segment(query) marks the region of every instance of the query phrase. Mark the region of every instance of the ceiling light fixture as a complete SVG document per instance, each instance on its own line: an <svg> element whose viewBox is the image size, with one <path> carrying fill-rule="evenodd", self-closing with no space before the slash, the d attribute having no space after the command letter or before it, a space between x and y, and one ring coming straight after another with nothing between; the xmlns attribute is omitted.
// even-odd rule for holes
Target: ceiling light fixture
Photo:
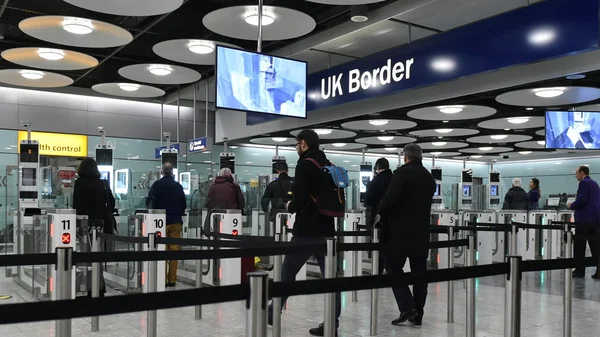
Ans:
<svg viewBox="0 0 600 337"><path fill-rule="evenodd" d="M443 121L443 123L449 123L449 121Z"/></svg>
<svg viewBox="0 0 600 337"><path fill-rule="evenodd" d="M430 154L434 156L438 156L442 154L444 152L431 152Z"/></svg>
<svg viewBox="0 0 600 337"><path fill-rule="evenodd" d="M550 28L541 28L543 29L538 29L530 33L528 37L530 44L537 45L545 45L553 41L556 37L556 33L554 29Z"/></svg>
<svg viewBox="0 0 600 337"><path fill-rule="evenodd" d="M81 18L67 17L63 21L62 25L64 30L70 33L80 35L84 35L89 34L93 32L93 26L91 20Z"/></svg>
<svg viewBox="0 0 600 337"><path fill-rule="evenodd" d="M138 91L140 87L141 86L137 84L125 83L120 83L119 86L121 90L131 92Z"/></svg>
<svg viewBox="0 0 600 337"><path fill-rule="evenodd" d="M478 159L484 157L481 155L474 155L469 158L475 159Z"/></svg>
<svg viewBox="0 0 600 337"><path fill-rule="evenodd" d="M159 64L155 64L148 67L149 72L155 75L160 76L165 76L170 75L173 71L173 70L170 66L166 65Z"/></svg>
<svg viewBox="0 0 600 337"><path fill-rule="evenodd" d="M288 138L284 137L274 137L271 139L275 142L283 142L287 141Z"/></svg>
<svg viewBox="0 0 600 337"><path fill-rule="evenodd" d="M44 59L54 61L63 59L65 57L64 52L63 50L57 49L43 48L39 48L37 52L39 57L40 57Z"/></svg>
<svg viewBox="0 0 600 337"><path fill-rule="evenodd" d="M385 151L391 151L389 152L396 151L399 149L395 147L387 147L383 149L387 150Z"/></svg>
<svg viewBox="0 0 600 337"><path fill-rule="evenodd" d="M537 141L537 144L540 145L545 146L545 141L541 140L543 141Z"/></svg>
<svg viewBox="0 0 600 337"><path fill-rule="evenodd" d="M256 10L246 13L245 18L245 22L250 25L257 26L258 26L259 22L259 19L258 10ZM275 21L275 19L273 15L263 10L262 21L262 26L267 26L271 24Z"/></svg>
<svg viewBox="0 0 600 337"><path fill-rule="evenodd" d="M547 88L535 89L534 92L536 96L543 98L552 98L557 97L563 94L565 89L566 88L559 87L555 87L557 88Z"/></svg>
<svg viewBox="0 0 600 337"><path fill-rule="evenodd" d="M527 117L516 117L512 118L508 118L507 121L512 124L522 124L527 123L530 119Z"/></svg>
<svg viewBox="0 0 600 337"><path fill-rule="evenodd" d="M380 136L377 138L381 141L385 141L385 142L393 140L395 138L392 136Z"/></svg>
<svg viewBox="0 0 600 337"><path fill-rule="evenodd" d="M351 7L351 21L359 23L364 22L368 20L368 7L365 5L357 5Z"/></svg>
<svg viewBox="0 0 600 337"><path fill-rule="evenodd" d="M315 129L314 131L319 135L327 135L331 134L333 130L327 129Z"/></svg>
<svg viewBox="0 0 600 337"><path fill-rule="evenodd" d="M209 54L213 52L215 48L215 44L211 41L201 40L190 40L190 41L187 46L189 51L190 51L197 54Z"/></svg>
<svg viewBox="0 0 600 337"><path fill-rule="evenodd" d="M535 108L529 107L527 108L526 109L526 110L531 111Z"/></svg>
<svg viewBox="0 0 600 337"><path fill-rule="evenodd" d="M567 78L565 79L574 80L582 79L586 77L586 75L582 74L573 74L565 77Z"/></svg>
<svg viewBox="0 0 600 337"><path fill-rule="evenodd" d="M389 123L389 120L371 120L370 119L369 124L376 126L381 126L385 125Z"/></svg>
<svg viewBox="0 0 600 337"><path fill-rule="evenodd" d="M41 79L45 76L43 72L39 71L29 70L22 70L21 72L20 70L20 75L24 78L31 80L37 80Z"/></svg>
<svg viewBox="0 0 600 337"><path fill-rule="evenodd" d="M489 151L493 150L493 147L479 147L479 150L484 151Z"/></svg>
<svg viewBox="0 0 600 337"><path fill-rule="evenodd" d="M440 112L447 114L453 114L458 113L463 111L463 107L461 106L442 106L438 108Z"/></svg>
<svg viewBox="0 0 600 337"><path fill-rule="evenodd" d="M532 153L532 151L520 151L519 154L523 155L527 155Z"/></svg>
<svg viewBox="0 0 600 337"><path fill-rule="evenodd" d="M435 132L445 134L450 133L454 130L452 129L447 128L445 129L436 129Z"/></svg>
<svg viewBox="0 0 600 337"><path fill-rule="evenodd" d="M489 137L495 140L500 140L505 139L509 136L505 135L492 135Z"/></svg>
<svg viewBox="0 0 600 337"><path fill-rule="evenodd" d="M456 67L456 63L453 59L445 57L441 57L432 61L430 65L435 71L442 72L449 72L455 69Z"/></svg>
<svg viewBox="0 0 600 337"><path fill-rule="evenodd" d="M343 147L347 145L346 143L333 143L332 145L335 147Z"/></svg>
<svg viewBox="0 0 600 337"><path fill-rule="evenodd" d="M432 142L432 145L438 147L444 146L448 143L446 142Z"/></svg>

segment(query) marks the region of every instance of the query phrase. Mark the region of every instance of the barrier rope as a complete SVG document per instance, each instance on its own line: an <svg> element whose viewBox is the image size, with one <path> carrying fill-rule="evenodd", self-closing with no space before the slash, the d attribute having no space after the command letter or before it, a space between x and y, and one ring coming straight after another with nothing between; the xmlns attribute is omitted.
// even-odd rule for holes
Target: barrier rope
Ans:
<svg viewBox="0 0 600 337"><path fill-rule="evenodd" d="M335 234L335 236L342 237L361 236L371 236L373 232L369 231L337 231Z"/></svg>
<svg viewBox="0 0 600 337"><path fill-rule="evenodd" d="M338 243L337 246L338 251L376 251L393 250L398 249L398 245L394 243ZM468 246L469 242L467 238L462 240L435 241L430 242L428 248L431 249L445 248L458 247Z"/></svg>
<svg viewBox="0 0 600 337"><path fill-rule="evenodd" d="M122 242L127 243L144 244L148 244L149 240L148 241L148 237L136 237L120 236L98 232L97 235L99 237L108 240L106 241Z"/></svg>
<svg viewBox="0 0 600 337"><path fill-rule="evenodd" d="M203 230L202 235L210 237L240 241L244 241L267 242L274 242L274 237L259 236L241 235L235 235L222 233L210 232L204 232Z"/></svg>
<svg viewBox="0 0 600 337"><path fill-rule="evenodd" d="M267 243L271 246L275 247L284 246L288 246L292 243L277 243L273 241L267 241L263 242L259 241L245 241L223 240L214 240L196 239L174 238L157 237L155 241L159 244L174 245L187 246L210 247L222 247L243 248L264 247Z"/></svg>
<svg viewBox="0 0 600 337"><path fill-rule="evenodd" d="M45 253L43 254L30 254L8 255L0 255L0 267L24 266L39 265L51 265L56 264L57 258L55 253Z"/></svg>

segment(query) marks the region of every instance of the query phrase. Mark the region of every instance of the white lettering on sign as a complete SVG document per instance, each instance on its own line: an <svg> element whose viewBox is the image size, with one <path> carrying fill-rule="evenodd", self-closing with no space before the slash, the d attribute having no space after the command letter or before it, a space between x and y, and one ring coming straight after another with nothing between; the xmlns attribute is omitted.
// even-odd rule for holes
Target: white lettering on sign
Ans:
<svg viewBox="0 0 600 337"><path fill-rule="evenodd" d="M371 71L366 71L362 72L357 69L350 70L348 74L348 93L354 93L360 90L367 90L381 85L382 86L395 82L399 82L403 80L409 80L411 77L411 68L414 63L414 57L403 62L397 62L393 64L391 59L387 60L385 65L379 68L376 68ZM324 100L338 96L342 96L344 93L341 83L344 74L342 73L321 79L321 98Z"/></svg>

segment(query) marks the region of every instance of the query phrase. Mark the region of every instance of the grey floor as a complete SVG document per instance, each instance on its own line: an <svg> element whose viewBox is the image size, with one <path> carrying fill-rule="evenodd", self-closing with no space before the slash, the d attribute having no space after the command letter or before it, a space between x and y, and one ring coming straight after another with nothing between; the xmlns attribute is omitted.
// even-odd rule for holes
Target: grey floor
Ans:
<svg viewBox="0 0 600 337"><path fill-rule="evenodd" d="M465 292L461 281L455 283L455 323L446 323L447 293L447 284L430 284L424 325L420 327L405 326L399 327L393 326L389 323L399 315L390 289L380 290L379 323L378 337L396 336L449 337L465 336ZM562 337L562 272L532 273L524 277L522 301L522 337ZM230 337L245 337L245 306L243 302L208 305L203 308L204 318L199 321L194 320L194 308L186 308L162 311L158 314L158 336L179 337L215 336ZM478 279L476 283L477 299L477 337L503 337L504 303L503 277ZM586 279L574 281L573 322L573 337L598 336L600 331L600 281L593 281L589 276L595 271L589 268ZM282 336L286 337L309 336L308 330L322 321L323 296L301 296L291 298L282 318L283 329ZM90 318L73 320L73 336L122 337L142 337L146 335L146 313L127 314L101 317L101 332L90 333ZM351 294L343 294L343 308L339 336L344 337L369 336L369 292L359 292L359 302L351 302ZM0 337L41 337L54 336L54 322L41 322L0 326ZM30 295L11 280L0 277L0 295L12 295L12 299L0 301L0 305L14 303L35 301ZM0 267L0 275L4 275L4 271ZM186 289L182 284L177 289Z"/></svg>

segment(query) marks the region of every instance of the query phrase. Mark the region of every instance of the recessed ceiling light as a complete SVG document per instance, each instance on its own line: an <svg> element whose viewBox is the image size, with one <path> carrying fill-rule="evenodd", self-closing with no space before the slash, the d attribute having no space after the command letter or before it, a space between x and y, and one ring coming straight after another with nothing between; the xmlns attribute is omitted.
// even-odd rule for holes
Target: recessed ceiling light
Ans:
<svg viewBox="0 0 600 337"><path fill-rule="evenodd" d="M80 35L84 35L89 34L93 32L93 26L91 20L80 18L66 17L63 21L62 25L64 30L70 33Z"/></svg>
<svg viewBox="0 0 600 337"><path fill-rule="evenodd" d="M490 137L495 140L500 140L505 139L509 136L505 135L491 135Z"/></svg>
<svg viewBox="0 0 600 337"><path fill-rule="evenodd" d="M532 151L520 151L519 154L523 155L527 155L532 153Z"/></svg>
<svg viewBox="0 0 600 337"><path fill-rule="evenodd" d="M479 147L479 150L484 151L489 151L493 150L493 147Z"/></svg>
<svg viewBox="0 0 600 337"><path fill-rule="evenodd" d="M343 162L345 163L349 163L352 161L348 160L344 160Z"/></svg>
<svg viewBox="0 0 600 337"><path fill-rule="evenodd" d="M63 50L57 49L43 48L39 48L37 52L39 57L40 57L44 59L54 61L63 59L65 55Z"/></svg>
<svg viewBox="0 0 600 337"><path fill-rule="evenodd" d="M509 131L511 130L507 128L505 129L503 130L505 131Z"/></svg>
<svg viewBox="0 0 600 337"><path fill-rule="evenodd" d="M120 89L125 91L132 92L139 90L140 86L141 85L136 84L126 83L123 83L119 84Z"/></svg>
<svg viewBox="0 0 600 337"><path fill-rule="evenodd" d="M389 152L396 151L399 149L395 147L387 147L383 149L387 150L385 151L391 151Z"/></svg>
<svg viewBox="0 0 600 337"><path fill-rule="evenodd" d="M453 59L445 57L441 57L432 61L430 65L435 71L442 72L449 72L455 69L456 67L456 63Z"/></svg>
<svg viewBox="0 0 600 337"><path fill-rule="evenodd" d="M237 149L239 147L237 146L230 146L229 148L233 149ZM204 152L207 153L211 153L209 152Z"/></svg>
<svg viewBox="0 0 600 337"><path fill-rule="evenodd" d="M436 129L435 132L445 134L450 133L454 130L453 129L445 128L446 129L442 128L444 129Z"/></svg>
<svg viewBox="0 0 600 337"><path fill-rule="evenodd" d="M155 75L160 76L166 76L171 74L173 70L170 66L167 65L155 64L148 67L149 72Z"/></svg>
<svg viewBox="0 0 600 337"><path fill-rule="evenodd" d="M387 141L385 142L393 140L395 138L392 136L380 136L377 138L381 141Z"/></svg>
<svg viewBox="0 0 600 337"><path fill-rule="evenodd" d="M24 78L32 80L38 80L43 78L44 77L44 73L40 71L28 70L22 70L21 72L20 70L20 75Z"/></svg>
<svg viewBox="0 0 600 337"><path fill-rule="evenodd" d="M585 78L587 76L583 74L574 74L572 75L566 76L566 79L572 80L576 80Z"/></svg>
<svg viewBox="0 0 600 337"><path fill-rule="evenodd" d="M288 138L284 137L274 137L271 139L275 142L283 142L287 141Z"/></svg>
<svg viewBox="0 0 600 337"><path fill-rule="evenodd" d="M534 92L536 96L543 98L551 98L559 96L563 94L565 89L566 88L559 87L555 87L557 88L547 88L535 89Z"/></svg>
<svg viewBox="0 0 600 337"><path fill-rule="evenodd" d="M262 154L258 153L254 153L251 155L255 156L259 156Z"/></svg>
<svg viewBox="0 0 600 337"><path fill-rule="evenodd" d="M555 162L556 165L560 165L563 163L559 162Z"/></svg>
<svg viewBox="0 0 600 337"><path fill-rule="evenodd" d="M443 121L443 123L449 123L449 121Z"/></svg>
<svg viewBox="0 0 600 337"><path fill-rule="evenodd" d="M368 20L368 17L364 15L355 15L351 17L351 21L359 23L364 22Z"/></svg>
<svg viewBox="0 0 600 337"><path fill-rule="evenodd" d="M369 124L376 126L382 126L387 124L390 122L387 120L371 120L370 119Z"/></svg>
<svg viewBox="0 0 600 337"><path fill-rule="evenodd" d="M512 118L508 118L507 121L512 124L522 124L527 123L530 119L527 117L516 117Z"/></svg>
<svg viewBox="0 0 600 337"><path fill-rule="evenodd" d="M528 37L530 44L537 45L545 45L551 42L555 39L556 35L556 33L554 29L548 28L541 28L543 29L538 29L530 33Z"/></svg>
<svg viewBox="0 0 600 337"><path fill-rule="evenodd" d="M534 109L535 108L529 107L525 109L529 111L530 111Z"/></svg>
<svg viewBox="0 0 600 337"><path fill-rule="evenodd" d="M335 147L343 147L347 145L346 143L333 143L332 145Z"/></svg>
<svg viewBox="0 0 600 337"><path fill-rule="evenodd" d="M215 44L211 41L201 40L190 40L190 41L187 46L189 51L190 51L197 54L209 54L213 52L215 48Z"/></svg>
<svg viewBox="0 0 600 337"><path fill-rule="evenodd" d="M353 167L358 167L358 165L350 165Z"/></svg>
<svg viewBox="0 0 600 337"><path fill-rule="evenodd" d="M545 141L541 140L543 141L537 141L537 144L540 145L544 146L545 145Z"/></svg>
<svg viewBox="0 0 600 337"><path fill-rule="evenodd" d="M473 155L469 157L473 159L478 159L484 157L481 155Z"/></svg>
<svg viewBox="0 0 600 337"><path fill-rule="evenodd" d="M432 145L438 147L444 146L448 143L446 142L432 142Z"/></svg>
<svg viewBox="0 0 600 337"><path fill-rule="evenodd" d="M463 111L463 107L461 106L443 106L438 108L440 112L447 114L454 114Z"/></svg>
<svg viewBox="0 0 600 337"><path fill-rule="evenodd" d="M444 152L431 152L430 154L434 156L438 156L442 154Z"/></svg>
<svg viewBox="0 0 600 337"><path fill-rule="evenodd" d="M315 129L314 131L319 135L327 135L332 133L332 130L330 129Z"/></svg>
<svg viewBox="0 0 600 337"><path fill-rule="evenodd" d="M251 161L247 161L247 162L244 163L246 164L252 164L252 162Z"/></svg>
<svg viewBox="0 0 600 337"><path fill-rule="evenodd" d="M257 26L258 26L259 22L259 19L258 10L257 10L246 13L245 18L245 22L250 25ZM264 11L263 10L262 21L262 26L267 26L271 24L275 21L275 19L273 15Z"/></svg>

